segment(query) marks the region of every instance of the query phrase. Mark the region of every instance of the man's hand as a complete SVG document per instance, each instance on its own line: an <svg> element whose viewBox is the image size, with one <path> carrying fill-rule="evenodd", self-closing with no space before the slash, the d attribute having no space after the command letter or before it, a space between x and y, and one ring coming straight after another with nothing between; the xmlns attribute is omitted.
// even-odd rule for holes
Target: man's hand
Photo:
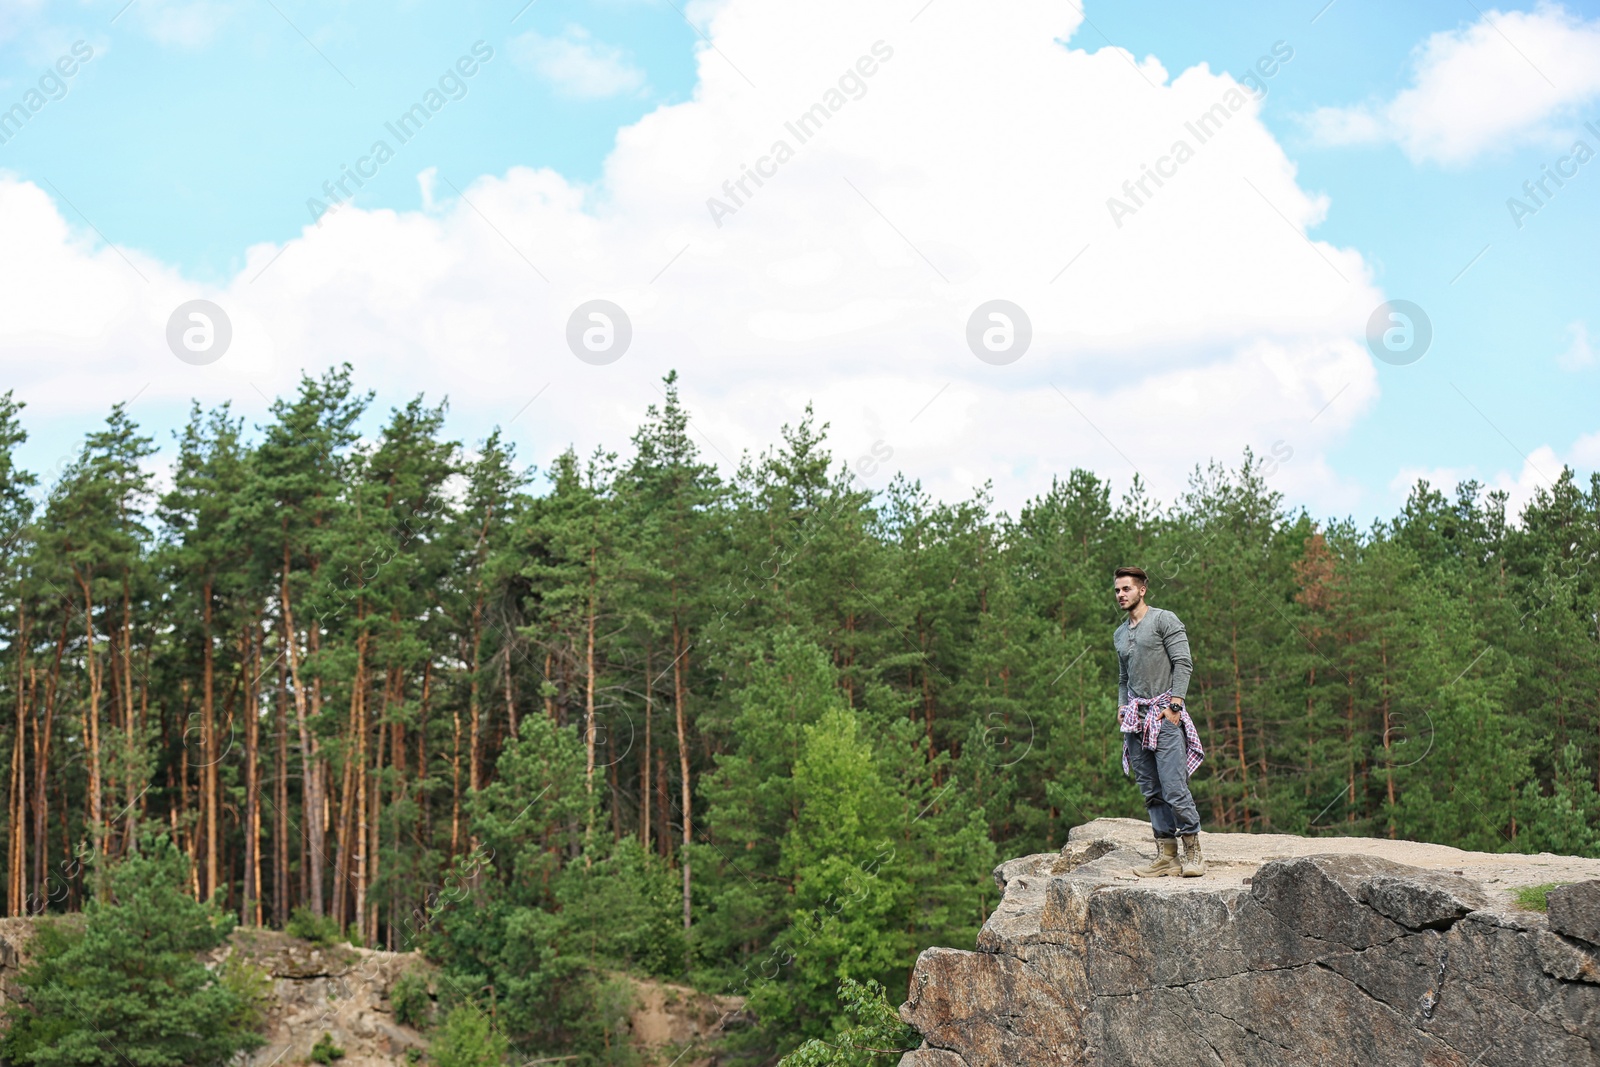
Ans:
<svg viewBox="0 0 1600 1067"><path fill-rule="evenodd" d="M1182 702L1174 702L1169 704L1165 711L1165 716L1168 722L1176 724L1181 722L1181 714L1183 706Z"/></svg>

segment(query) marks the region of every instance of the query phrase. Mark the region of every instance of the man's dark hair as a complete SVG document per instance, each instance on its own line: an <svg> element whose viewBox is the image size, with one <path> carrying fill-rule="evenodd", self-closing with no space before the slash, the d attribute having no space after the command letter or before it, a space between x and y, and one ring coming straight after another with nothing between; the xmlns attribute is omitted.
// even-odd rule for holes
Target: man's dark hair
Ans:
<svg viewBox="0 0 1600 1067"><path fill-rule="evenodd" d="M1114 579L1124 577L1131 577L1142 586L1148 586L1147 574L1141 568L1135 567L1118 567L1114 574Z"/></svg>

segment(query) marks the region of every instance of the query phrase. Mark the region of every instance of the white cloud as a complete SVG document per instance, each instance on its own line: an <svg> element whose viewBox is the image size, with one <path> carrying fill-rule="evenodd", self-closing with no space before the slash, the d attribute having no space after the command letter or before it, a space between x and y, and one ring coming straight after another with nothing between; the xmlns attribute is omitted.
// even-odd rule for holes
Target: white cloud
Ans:
<svg viewBox="0 0 1600 1067"><path fill-rule="evenodd" d="M1532 12L1488 10L1471 26L1432 34L1414 53L1412 83L1392 99L1348 107L1319 109L1307 117L1312 134L1325 144L1397 142L1412 160L1459 165L1494 150L1531 142L1565 149L1580 124L1578 110L1600 95L1600 20L1586 21L1559 5L1540 3Z"/></svg>
<svg viewBox="0 0 1600 1067"><path fill-rule="evenodd" d="M1570 462L1575 468L1600 469L1600 431L1579 438L1574 444L1571 453Z"/></svg>
<svg viewBox="0 0 1600 1067"><path fill-rule="evenodd" d="M98 418L109 403L140 393L140 406L232 398L256 421L265 416L262 396L289 392L299 371L352 361L360 381L396 401L417 390L450 395L456 426L507 423L529 457L544 460L564 445L622 447L667 369L677 368L707 457L730 468L743 450L765 447L813 399L843 460L892 448L891 463L948 499L992 478L997 500L1012 508L1076 465L1127 483L1134 469L1170 500L1196 463L1292 448L1270 484L1313 508L1349 506L1351 487L1336 483L1323 457L1377 397L1377 371L1359 339L1379 294L1359 253L1306 237L1328 205L1298 185L1294 166L1246 104L1118 228L1106 205L1232 88L1231 78L1196 67L1169 81L1153 59L1135 69L1126 53L1067 49L1081 16L1054 0L935 7L912 25L847 0L784 5L732 0L709 14L696 94L622 129L600 179L591 186L527 167L480 178L422 211L341 209L284 246L253 246L238 276L214 292L186 283L174 269L123 250L149 280L63 221L64 210L28 182L0 181L0 287L17 313L0 317L0 375L40 412ZM206 368L180 364L165 347L163 326L177 303L201 295L220 302L235 319L235 350ZM565 349L564 327L577 304L598 297L619 302L633 319L633 348L611 366L588 366ZM995 297L1019 303L1033 320L1033 347L1007 367L981 363L965 345L968 316ZM835 98L839 105L803 145L786 124ZM758 186L745 175L783 140L794 154ZM715 224L706 203L743 178L737 211Z"/></svg>
<svg viewBox="0 0 1600 1067"><path fill-rule="evenodd" d="M564 96L579 99L598 99L638 92L645 86L645 73L631 62L622 50L592 39L586 29L570 25L560 37L546 37L532 31L511 41L512 54L516 62L532 69Z"/></svg>
<svg viewBox="0 0 1600 1067"><path fill-rule="evenodd" d="M1507 494L1506 515L1513 521L1518 521L1524 509L1540 490L1549 491L1566 466L1578 471L1600 469L1600 431L1578 438L1564 456L1550 445L1541 445L1526 454L1520 467L1515 470L1500 469L1486 475L1476 467L1404 467L1391 479L1390 490L1406 495L1419 479L1426 480L1431 487L1453 497L1456 485L1467 480L1475 480L1484 486L1484 493L1499 489Z"/></svg>
<svg viewBox="0 0 1600 1067"><path fill-rule="evenodd" d="M1592 348L1586 323L1581 320L1569 324L1567 332L1568 347L1555 358L1557 363L1563 370L1574 371L1583 370L1596 364L1596 355Z"/></svg>

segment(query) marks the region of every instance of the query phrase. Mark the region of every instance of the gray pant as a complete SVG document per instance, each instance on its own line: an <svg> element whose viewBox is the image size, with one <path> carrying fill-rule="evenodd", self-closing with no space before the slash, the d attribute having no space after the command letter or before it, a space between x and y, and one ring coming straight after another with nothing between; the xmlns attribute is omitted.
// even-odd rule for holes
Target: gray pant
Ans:
<svg viewBox="0 0 1600 1067"><path fill-rule="evenodd" d="M1164 721L1158 735L1156 751L1143 749L1138 733L1124 734L1125 751L1136 782L1145 799L1155 837L1160 838L1197 834L1200 829L1199 814L1189 789L1186 761L1186 739L1182 725Z"/></svg>

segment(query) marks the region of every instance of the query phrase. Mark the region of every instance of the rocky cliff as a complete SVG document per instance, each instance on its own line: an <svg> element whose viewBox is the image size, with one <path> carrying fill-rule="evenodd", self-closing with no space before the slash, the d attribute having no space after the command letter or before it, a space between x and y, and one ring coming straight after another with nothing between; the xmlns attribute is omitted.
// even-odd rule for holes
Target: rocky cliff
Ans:
<svg viewBox="0 0 1600 1067"><path fill-rule="evenodd" d="M1146 823L1110 818L1075 828L1062 852L1007 861L994 872L1004 896L980 933L976 952L934 947L919 957L901 1016L924 1036L923 1047L902 1057L901 1067L986 1067L1004 1065L1371 1065L1600 1067L1600 860L1465 852L1442 846L1372 839L1220 834L1202 836L1211 869L1205 879L1136 879L1128 870L1156 854ZM1550 893L1548 914L1519 907L1514 889L1550 883L1575 883Z"/></svg>

